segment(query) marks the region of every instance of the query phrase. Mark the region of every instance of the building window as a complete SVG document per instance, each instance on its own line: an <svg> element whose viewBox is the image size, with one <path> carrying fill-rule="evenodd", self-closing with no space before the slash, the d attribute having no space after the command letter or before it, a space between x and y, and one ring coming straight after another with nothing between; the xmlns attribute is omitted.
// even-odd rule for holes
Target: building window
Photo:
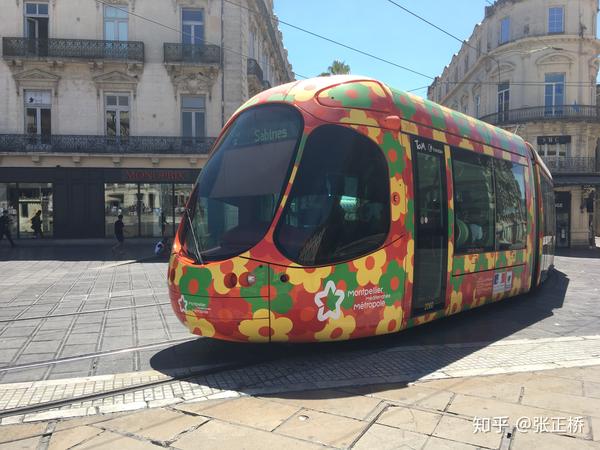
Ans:
<svg viewBox="0 0 600 450"><path fill-rule="evenodd" d="M111 41L128 41L128 15L127 6L111 7L113 6L104 6L104 39Z"/></svg>
<svg viewBox="0 0 600 450"><path fill-rule="evenodd" d="M508 42L510 38L510 18L507 17L501 20L499 43L499 44L503 44Z"/></svg>
<svg viewBox="0 0 600 450"><path fill-rule="evenodd" d="M524 248L526 243L527 223L525 188L524 166L504 160L493 159L496 201L496 250L504 251Z"/></svg>
<svg viewBox="0 0 600 450"><path fill-rule="evenodd" d="M455 244L457 253L476 253L494 250L494 220L495 212L493 174L492 159L481 155L460 149L452 148L453 167L455 218Z"/></svg>
<svg viewBox="0 0 600 450"><path fill-rule="evenodd" d="M25 105L25 132L43 143L49 141L51 134L51 102L52 96L51 91L26 90L24 95Z"/></svg>
<svg viewBox="0 0 600 450"><path fill-rule="evenodd" d="M8 230L12 238L16 238L18 233L17 229L18 217L18 191L16 183L0 183L0 215L6 210L8 213Z"/></svg>
<svg viewBox="0 0 600 450"><path fill-rule="evenodd" d="M563 115L563 106L565 102L564 94L565 90L565 73L547 73L545 76L545 116Z"/></svg>
<svg viewBox="0 0 600 450"><path fill-rule="evenodd" d="M199 9L182 9L182 44L189 44L200 45L204 43L204 29L203 10Z"/></svg>
<svg viewBox="0 0 600 450"><path fill-rule="evenodd" d="M130 115L129 94L106 94L105 99L106 136L111 137L127 138L130 134Z"/></svg>
<svg viewBox="0 0 600 450"><path fill-rule="evenodd" d="M181 96L181 110L182 132L182 136L186 138L204 137L206 135L205 128L205 96Z"/></svg>
<svg viewBox="0 0 600 450"><path fill-rule="evenodd" d="M478 118L480 117L480 113L481 99L480 94L476 95L474 99L475 105L475 117Z"/></svg>
<svg viewBox="0 0 600 450"><path fill-rule="evenodd" d="M510 103L510 86L509 82L503 82L498 85L498 95L497 106L498 118L499 122L504 122L508 120Z"/></svg>
<svg viewBox="0 0 600 450"><path fill-rule="evenodd" d="M25 10L25 37L32 39L48 39L49 35L49 20L48 3L31 3L29 2L24 4Z"/></svg>
<svg viewBox="0 0 600 450"><path fill-rule="evenodd" d="M352 129L335 125L323 125L309 135L293 187L275 233L276 242L283 253L293 261L305 266L333 264L367 254L377 249L384 243L388 233L390 219L388 169L384 155L375 142Z"/></svg>
<svg viewBox="0 0 600 450"><path fill-rule="evenodd" d="M537 140L538 148L538 153L545 158L550 157L565 157L570 155L571 136L538 136Z"/></svg>
<svg viewBox="0 0 600 450"><path fill-rule="evenodd" d="M469 54L467 53L465 54L464 65L464 74L466 75L469 69Z"/></svg>
<svg viewBox="0 0 600 450"><path fill-rule="evenodd" d="M553 7L549 8L548 21L548 33L552 34L553 33L564 33L564 9L561 5L561 7Z"/></svg>

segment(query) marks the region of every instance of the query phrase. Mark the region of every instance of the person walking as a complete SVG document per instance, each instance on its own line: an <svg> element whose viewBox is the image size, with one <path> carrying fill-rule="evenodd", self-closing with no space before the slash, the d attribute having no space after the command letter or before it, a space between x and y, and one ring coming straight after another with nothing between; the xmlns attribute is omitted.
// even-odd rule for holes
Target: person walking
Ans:
<svg viewBox="0 0 600 450"><path fill-rule="evenodd" d="M7 210L5 209L0 217L0 242L5 235L7 239L12 247L16 247L14 243L11 236L10 225L11 220Z"/></svg>
<svg viewBox="0 0 600 450"><path fill-rule="evenodd" d="M37 212L31 220L32 228L34 235L35 238L43 238L42 225L41 212L42 214L41 210L38 210Z"/></svg>
<svg viewBox="0 0 600 450"><path fill-rule="evenodd" d="M114 233L118 243L114 245L111 250L115 253L123 254L124 236L124 230L123 215L119 214L117 219L114 224Z"/></svg>

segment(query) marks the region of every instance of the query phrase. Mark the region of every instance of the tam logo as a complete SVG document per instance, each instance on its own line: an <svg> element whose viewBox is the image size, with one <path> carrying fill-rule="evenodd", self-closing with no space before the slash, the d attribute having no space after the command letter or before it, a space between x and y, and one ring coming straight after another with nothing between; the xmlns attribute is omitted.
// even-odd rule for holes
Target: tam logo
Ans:
<svg viewBox="0 0 600 450"><path fill-rule="evenodd" d="M330 319L338 319L341 314L341 305L345 297L345 292L337 288L334 282L330 280L326 284L324 290L317 293L314 298L316 304L319 309L317 315L317 319L322 322ZM327 299L331 295L336 296L335 309L325 311Z"/></svg>

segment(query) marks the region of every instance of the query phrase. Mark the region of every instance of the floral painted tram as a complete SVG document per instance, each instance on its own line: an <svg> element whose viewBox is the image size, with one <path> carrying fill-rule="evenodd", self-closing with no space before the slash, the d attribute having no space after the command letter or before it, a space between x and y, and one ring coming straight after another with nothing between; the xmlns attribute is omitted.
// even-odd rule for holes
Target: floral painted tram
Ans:
<svg viewBox="0 0 600 450"><path fill-rule="evenodd" d="M552 178L532 147L517 136L421 98L391 88L373 79L342 76L311 79L275 87L249 100L229 120L199 178L175 242L169 265L168 282L173 311L193 334L232 341L253 342L287 341L300 342L343 340L390 333L532 290L542 283L553 263L554 233Z"/></svg>

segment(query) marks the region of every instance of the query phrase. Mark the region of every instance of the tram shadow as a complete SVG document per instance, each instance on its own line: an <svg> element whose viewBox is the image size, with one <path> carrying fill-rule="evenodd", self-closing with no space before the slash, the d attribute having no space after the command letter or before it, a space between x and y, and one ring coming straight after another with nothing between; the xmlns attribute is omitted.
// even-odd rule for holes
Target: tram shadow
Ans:
<svg viewBox="0 0 600 450"><path fill-rule="evenodd" d="M200 339L173 346L157 353L149 360L153 369L175 377L184 377L188 382L216 390L232 390L249 394L275 394L281 398L301 398L293 392L312 390L311 398L322 399L356 395L346 388L362 386L361 392L398 388L439 371L502 339L530 339L565 336L555 330L553 315L563 307L570 279L563 272L555 271L549 280L536 292L495 303L395 334L352 341L316 344L260 345L231 343L206 339Z"/></svg>

